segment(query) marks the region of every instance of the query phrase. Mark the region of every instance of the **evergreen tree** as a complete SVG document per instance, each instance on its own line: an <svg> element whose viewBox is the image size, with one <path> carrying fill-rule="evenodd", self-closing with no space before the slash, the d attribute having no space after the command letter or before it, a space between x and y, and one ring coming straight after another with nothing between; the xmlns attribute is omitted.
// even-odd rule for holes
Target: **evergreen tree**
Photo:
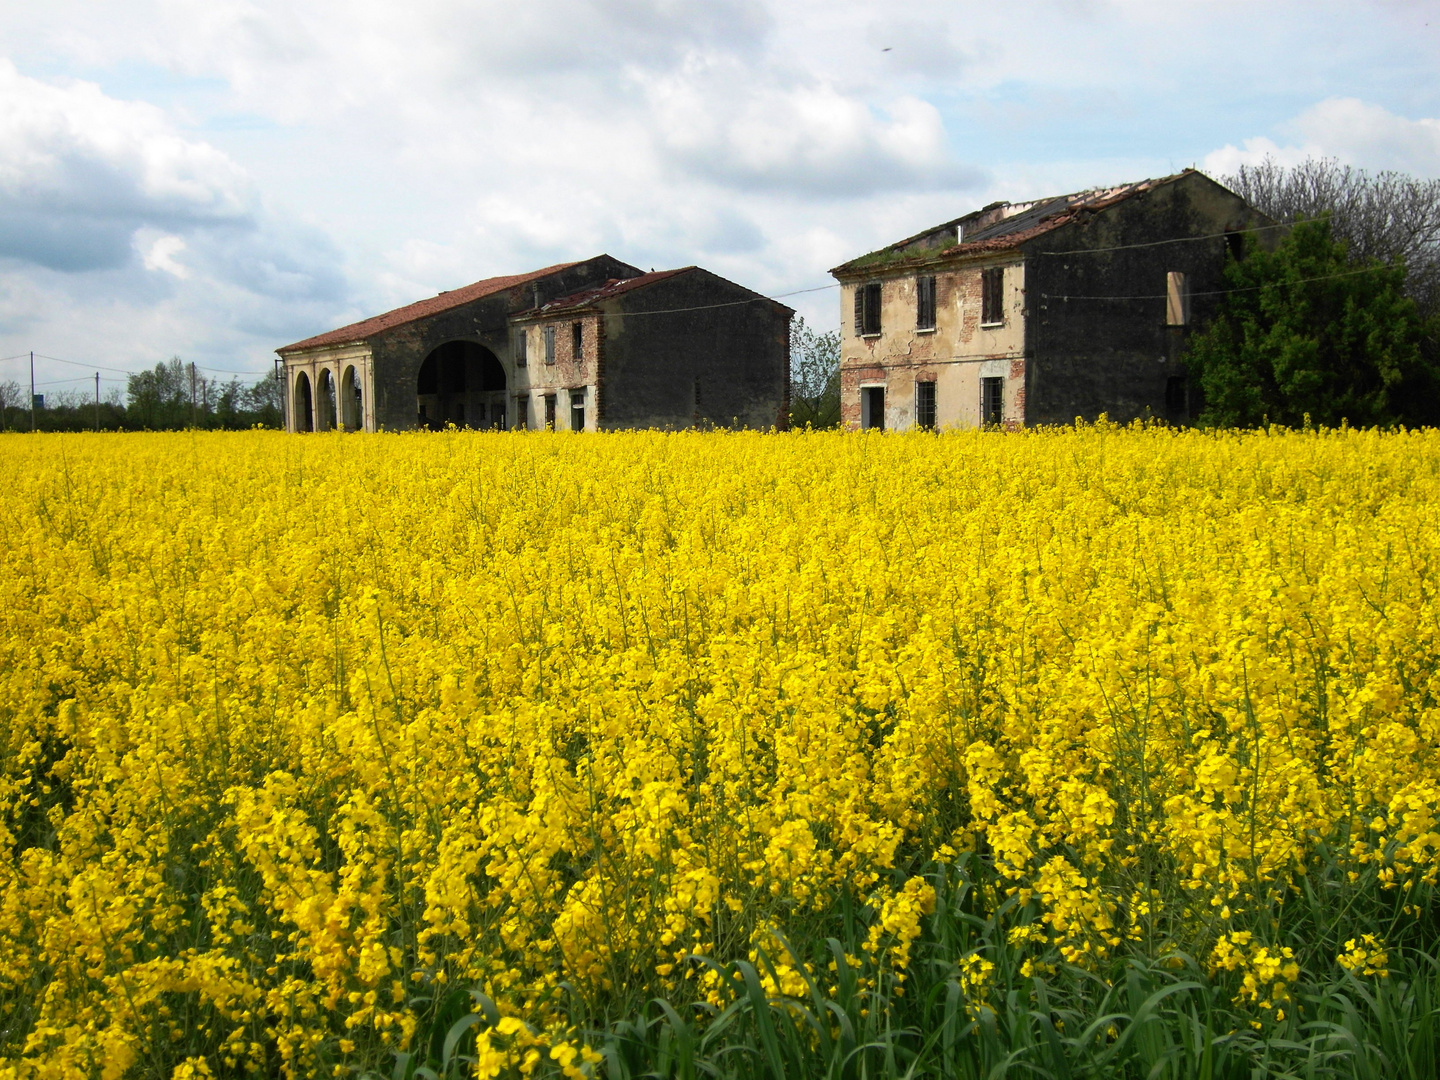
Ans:
<svg viewBox="0 0 1440 1080"><path fill-rule="evenodd" d="M1252 426L1268 422L1297 426L1306 421L1333 426L1345 421L1356 426L1435 423L1440 380L1421 348L1426 331L1413 300L1406 296L1404 264L1349 260L1346 244L1333 238L1329 219L1296 225L1272 252L1247 240L1246 256L1226 268L1227 293L1214 320L1191 341L1188 360L1205 402L1198 422L1218 426Z"/></svg>

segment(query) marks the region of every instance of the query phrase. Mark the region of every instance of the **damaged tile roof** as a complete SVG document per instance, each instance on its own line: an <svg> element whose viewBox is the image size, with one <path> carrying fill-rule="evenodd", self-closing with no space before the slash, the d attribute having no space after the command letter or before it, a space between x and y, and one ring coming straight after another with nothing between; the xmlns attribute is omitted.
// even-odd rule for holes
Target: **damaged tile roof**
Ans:
<svg viewBox="0 0 1440 1080"><path fill-rule="evenodd" d="M470 284L319 335L308 338L275 350L279 353L311 348L360 342L378 333L470 302L578 265L570 261L523 274L494 277Z"/></svg>
<svg viewBox="0 0 1440 1080"><path fill-rule="evenodd" d="M664 271L654 271L631 278L608 280L603 286L595 287L552 300L540 306L516 314L514 318L521 319L537 318L570 310L588 307L617 295L643 287L665 279L695 270L695 265Z"/></svg>
<svg viewBox="0 0 1440 1080"><path fill-rule="evenodd" d="M836 276L865 271L878 266L955 257L1008 249L1135 195L1177 180L1195 171L1187 169L1178 174L1101 189L1095 189L1020 203L997 202L836 267L830 272Z"/></svg>

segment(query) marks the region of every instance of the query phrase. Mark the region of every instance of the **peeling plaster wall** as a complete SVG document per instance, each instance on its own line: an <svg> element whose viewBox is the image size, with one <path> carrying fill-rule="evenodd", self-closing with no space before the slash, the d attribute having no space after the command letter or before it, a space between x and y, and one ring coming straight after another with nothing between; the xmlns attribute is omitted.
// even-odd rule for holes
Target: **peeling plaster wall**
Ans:
<svg viewBox="0 0 1440 1080"><path fill-rule="evenodd" d="M1007 424L1025 423L1025 267L1011 255L974 260L964 264L843 283L841 289L842 337L841 396L842 426L856 430L861 423L861 385L884 385L887 429L905 430L915 424L915 383L928 380L936 383L936 424L938 428L979 426L981 421L981 378L996 374L1005 376L1004 416ZM875 279L881 283L881 334L874 336L859 336L854 324L854 289ZM1003 323L997 326L981 326L981 285L983 269L1004 267ZM917 329L917 278L932 275L936 278L936 326L933 331Z"/></svg>
<svg viewBox="0 0 1440 1080"><path fill-rule="evenodd" d="M979 425L981 378L1005 377L1003 421L1007 427L1097 419L1102 413L1119 422L1146 417L1185 423L1200 407L1183 360L1188 335L1213 316L1232 249L1227 234L1271 223L1232 193L1199 173L1188 173L1033 238L1006 252L960 256L924 267L874 271L872 277L848 276L841 286L842 350L842 424L853 429L861 425L861 387L886 386L886 428L906 429L915 423L915 382L932 379L936 384L937 427ZM991 328L979 326L982 270L1004 265L1004 325ZM854 290L868 281L881 283L881 334L863 337L854 330ZM1191 302L1187 327L1167 326L1167 274L1183 272ZM916 330L917 277L936 276L936 331ZM1259 233L1267 247L1278 242L1279 232Z"/></svg>
<svg viewBox="0 0 1440 1080"><path fill-rule="evenodd" d="M525 427L539 429L545 426L545 396L556 396L556 428L570 431L570 390L584 388L586 412L584 431L599 431L600 388L599 377L604 325L602 316L593 312L564 314L515 324L516 333L523 333L527 340L527 366L518 369L515 382L516 402L525 408ZM552 327L555 333L555 362L545 363L544 330ZM573 326L578 323L582 326L582 347L578 356L574 349Z"/></svg>

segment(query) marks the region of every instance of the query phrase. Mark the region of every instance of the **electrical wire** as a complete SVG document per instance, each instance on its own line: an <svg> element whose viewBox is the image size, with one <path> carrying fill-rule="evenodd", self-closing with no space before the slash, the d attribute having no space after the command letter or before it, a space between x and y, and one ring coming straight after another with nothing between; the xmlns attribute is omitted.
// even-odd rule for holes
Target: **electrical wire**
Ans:
<svg viewBox="0 0 1440 1080"><path fill-rule="evenodd" d="M614 312L601 312L603 316L615 318L678 313L718 309L761 302L771 302L793 296L824 291L841 287L841 283L837 282L829 285L804 289L768 296L761 295L741 300L716 304L670 309L660 309L644 311ZM547 317L568 310L585 308L588 304L582 303L571 306L556 308L549 312L539 308L533 318Z"/></svg>
<svg viewBox="0 0 1440 1080"><path fill-rule="evenodd" d="M35 356L39 359L43 359L64 364L86 368L92 370L116 372L121 374L130 375L136 374L133 371L95 364L78 362L46 355L36 352Z"/></svg>
<svg viewBox="0 0 1440 1080"><path fill-rule="evenodd" d="M1238 288L1195 292L1189 293L1190 297L1224 295L1304 284L1311 282L1328 280L1393 269L1385 265L1377 265L1333 274ZM1157 294L1126 296L1111 296L1059 294L1051 294L1041 293L1041 299L1103 301L1133 301L1167 299L1169 294Z"/></svg>
<svg viewBox="0 0 1440 1080"><path fill-rule="evenodd" d="M1247 232L1257 232L1278 229L1288 229L1295 225L1316 222L1325 219L1319 217L1295 220L1291 222L1260 226L1250 226L1246 228L1197 236L1179 237L1142 243L1105 247L1077 249L1073 251L1038 251L1034 254L1057 256L1090 254L1146 248L1178 243L1203 241L1241 235Z"/></svg>

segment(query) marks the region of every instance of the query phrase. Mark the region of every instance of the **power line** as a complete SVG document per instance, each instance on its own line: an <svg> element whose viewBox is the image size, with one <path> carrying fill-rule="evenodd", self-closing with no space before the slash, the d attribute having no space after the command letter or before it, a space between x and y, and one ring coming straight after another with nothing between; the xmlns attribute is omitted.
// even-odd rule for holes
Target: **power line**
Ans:
<svg viewBox="0 0 1440 1080"><path fill-rule="evenodd" d="M73 361L35 352L35 357L41 359L73 366L77 366L92 370L108 371L129 376L144 373L129 369L124 369L91 363ZM258 378L269 377L270 372L264 371L256 372L214 368L203 365L195 364L198 369L214 373L251 376ZM27 358L28 353L12 357L0 358L0 362Z"/></svg>
<svg viewBox="0 0 1440 1080"><path fill-rule="evenodd" d="M1132 244L1078 249L1071 251L1039 251L1034 254L1064 256L1099 253L1146 248L1178 243L1203 241L1241 235L1247 232L1257 232L1278 229L1288 229L1295 225L1316 222L1325 219L1318 217L1292 220L1292 222L1260 226L1250 226L1246 228L1197 236L1178 237L1162 240Z"/></svg>
<svg viewBox="0 0 1440 1080"><path fill-rule="evenodd" d="M68 365L82 367L93 370L109 371L127 375L137 374L127 369L122 369L95 364L72 361L43 354L36 352L35 357Z"/></svg>
<svg viewBox="0 0 1440 1080"><path fill-rule="evenodd" d="M742 300L723 303L671 309L661 309L641 311L613 312L601 312L604 316L613 318L678 313L725 308L761 302L771 302L792 296L818 292L841 287L841 283L837 282L829 285L792 291L771 296L760 295ZM549 312L539 309L530 317L539 318L569 310L584 308L586 304L582 303L554 309Z"/></svg>
<svg viewBox="0 0 1440 1080"><path fill-rule="evenodd" d="M1297 285L1318 281L1331 280L1366 273L1393 269L1385 265L1377 265L1339 273L1230 289L1193 292L1189 296L1213 296ZM1133 301L1167 299L1167 294L1158 294L1123 296L1112 296L1057 294L1041 293L1041 299L1111 301Z"/></svg>

